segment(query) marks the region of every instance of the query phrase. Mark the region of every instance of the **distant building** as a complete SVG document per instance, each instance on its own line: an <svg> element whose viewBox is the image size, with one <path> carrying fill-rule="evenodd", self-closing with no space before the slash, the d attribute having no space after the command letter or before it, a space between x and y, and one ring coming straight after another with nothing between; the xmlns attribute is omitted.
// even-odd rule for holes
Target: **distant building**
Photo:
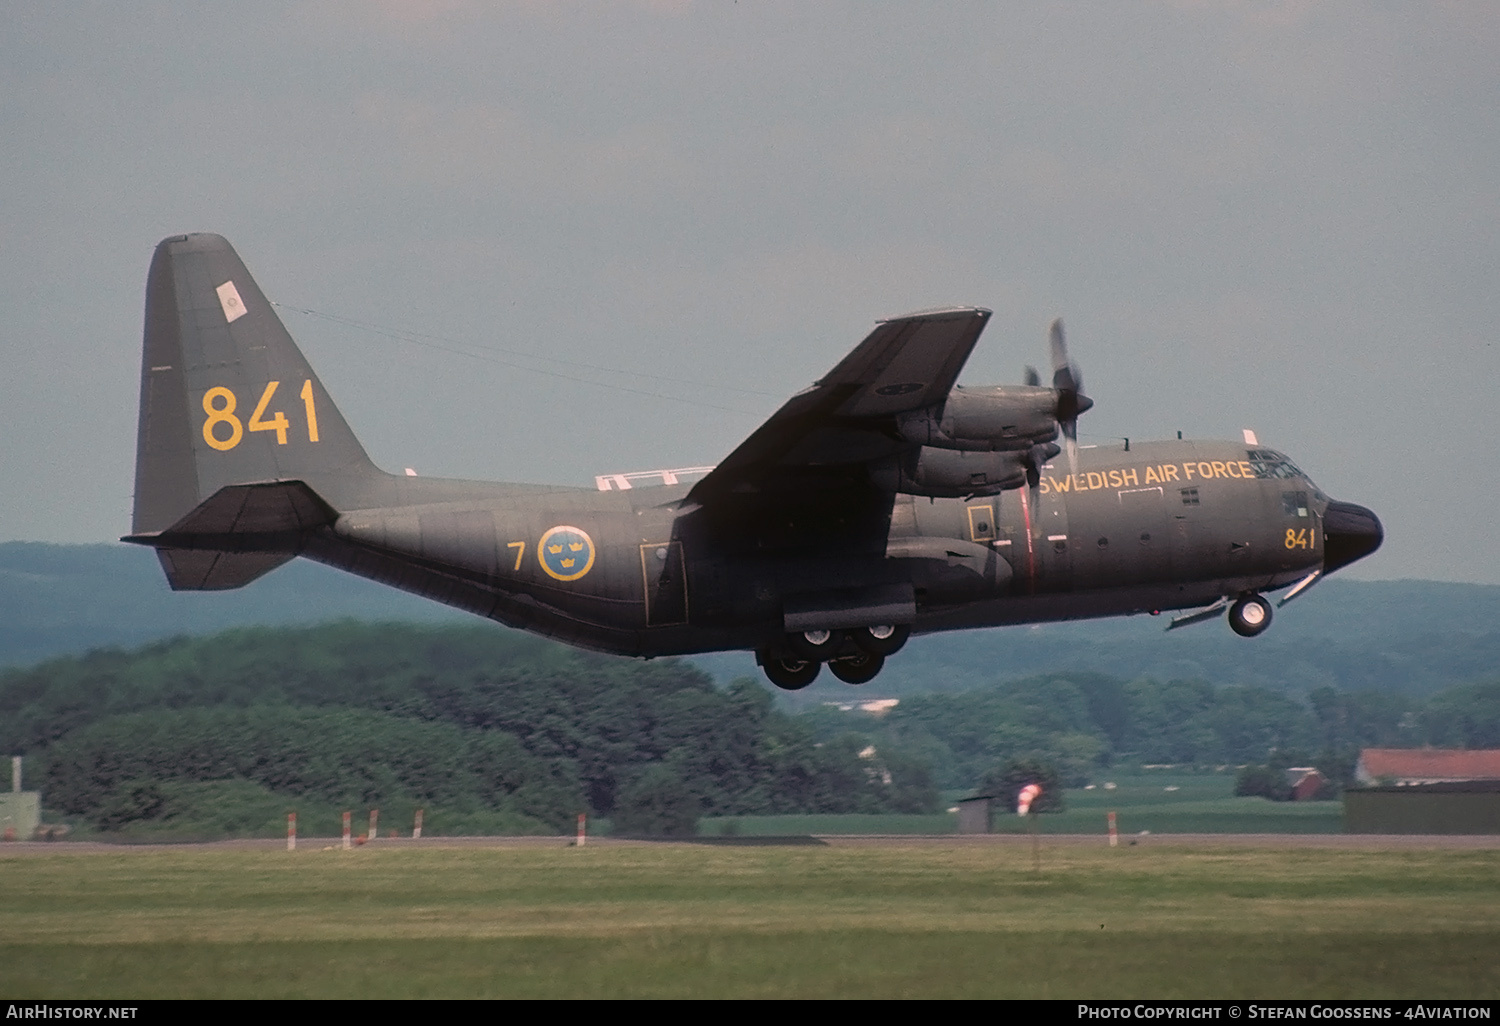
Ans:
<svg viewBox="0 0 1500 1026"><path fill-rule="evenodd" d="M971 798L960 800L957 804L958 815L957 832L961 834L987 834L992 832L994 803L1000 800L992 796L976 796Z"/></svg>
<svg viewBox="0 0 1500 1026"><path fill-rule="evenodd" d="M1465 781L1354 788L1344 791L1344 829L1348 833L1405 834L1500 834L1500 781Z"/></svg>
<svg viewBox="0 0 1500 1026"><path fill-rule="evenodd" d="M1291 801L1305 801L1314 800L1327 781L1320 771L1314 767L1295 767L1286 769L1286 781L1291 790Z"/></svg>
<svg viewBox="0 0 1500 1026"><path fill-rule="evenodd" d="M1451 834L1500 834L1500 750L1388 749L1364 749L1356 765L1356 780L1363 786L1344 792L1344 812L1346 833Z"/></svg>
<svg viewBox="0 0 1500 1026"><path fill-rule="evenodd" d="M22 791L22 756L12 756L12 789L10 793L0 795L0 839L7 841L30 840L36 833L40 824L40 793Z"/></svg>
<svg viewBox="0 0 1500 1026"><path fill-rule="evenodd" d="M1500 750L1404 749L1367 748L1362 751L1355 770L1356 782L1366 786L1385 784L1400 786L1478 781L1500 781Z"/></svg>
<svg viewBox="0 0 1500 1026"><path fill-rule="evenodd" d="M822 705L835 707L844 712L859 711L878 717L883 716L898 705L900 700L891 698L848 701L826 701Z"/></svg>
<svg viewBox="0 0 1500 1026"><path fill-rule="evenodd" d="M0 839L7 841L32 839L40 825L40 792L18 792L0 793Z"/></svg>

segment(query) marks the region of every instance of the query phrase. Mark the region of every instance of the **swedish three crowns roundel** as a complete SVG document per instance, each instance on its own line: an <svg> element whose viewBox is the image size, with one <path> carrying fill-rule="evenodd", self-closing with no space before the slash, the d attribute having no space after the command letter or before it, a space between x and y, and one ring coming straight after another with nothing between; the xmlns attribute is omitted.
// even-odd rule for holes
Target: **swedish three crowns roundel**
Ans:
<svg viewBox="0 0 1500 1026"><path fill-rule="evenodd" d="M595 547L589 535L579 528L568 526L556 526L545 532L539 544L537 552L540 565L549 576L560 581L574 581L586 575L592 567L595 559Z"/></svg>

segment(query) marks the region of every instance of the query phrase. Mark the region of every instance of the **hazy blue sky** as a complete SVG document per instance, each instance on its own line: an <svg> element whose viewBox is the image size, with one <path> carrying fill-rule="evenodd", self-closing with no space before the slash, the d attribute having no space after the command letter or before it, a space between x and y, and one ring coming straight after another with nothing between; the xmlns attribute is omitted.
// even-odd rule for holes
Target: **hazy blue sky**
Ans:
<svg viewBox="0 0 1500 1026"><path fill-rule="evenodd" d="M287 311L285 319L378 464L434 475L589 484L596 473L716 462L791 393L826 371L882 316L947 303L991 306L996 313L962 380L1019 381L1025 363L1046 365L1045 325L1062 314L1096 408L1083 419L1084 443L1114 437L1236 437L1245 426L1293 456L1331 495L1375 508L1388 528L1384 550L1348 573L1500 583L1495 432L1500 260L1500 7L1482 3L721 3L6 4L0 15L0 354L5 361L0 540L105 541L129 529L143 286L152 247L165 235L206 229L229 237L271 299L372 327Z"/></svg>

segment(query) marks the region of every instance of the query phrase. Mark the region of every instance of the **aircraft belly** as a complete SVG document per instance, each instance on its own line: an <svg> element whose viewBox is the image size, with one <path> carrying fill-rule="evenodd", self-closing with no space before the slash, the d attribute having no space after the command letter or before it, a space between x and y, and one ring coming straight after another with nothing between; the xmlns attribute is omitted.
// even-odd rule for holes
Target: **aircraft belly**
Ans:
<svg viewBox="0 0 1500 1026"><path fill-rule="evenodd" d="M1101 618L1207 605L1225 593L1226 582L1212 581L1181 585L1168 582L1108 589L1006 597L989 602L933 611L919 617L913 633L922 634L964 629Z"/></svg>

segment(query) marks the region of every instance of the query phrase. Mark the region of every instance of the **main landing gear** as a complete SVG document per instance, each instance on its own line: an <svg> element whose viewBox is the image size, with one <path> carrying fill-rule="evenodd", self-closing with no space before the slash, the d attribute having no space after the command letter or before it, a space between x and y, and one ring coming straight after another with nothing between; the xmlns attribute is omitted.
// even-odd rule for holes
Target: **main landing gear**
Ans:
<svg viewBox="0 0 1500 1026"><path fill-rule="evenodd" d="M825 661L837 679L852 685L864 684L873 679L883 667L886 657L899 651L911 633L907 625L878 625L850 630L815 630L788 634L780 646L757 651L757 660L769 680L783 690L800 690L815 681Z"/></svg>

